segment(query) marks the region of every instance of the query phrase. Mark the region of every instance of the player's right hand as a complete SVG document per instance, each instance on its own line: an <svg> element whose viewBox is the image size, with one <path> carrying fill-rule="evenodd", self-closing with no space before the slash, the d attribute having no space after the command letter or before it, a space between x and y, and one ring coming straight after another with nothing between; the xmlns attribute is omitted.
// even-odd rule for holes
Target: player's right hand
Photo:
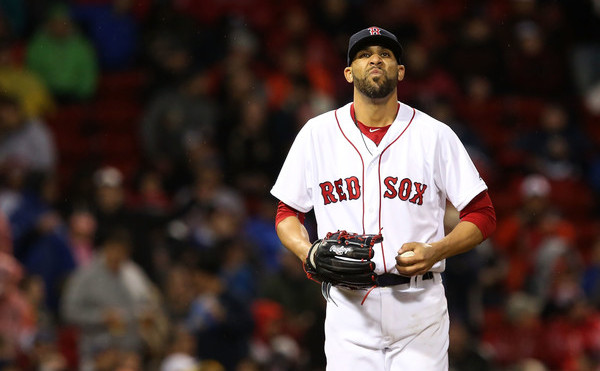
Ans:
<svg viewBox="0 0 600 371"><path fill-rule="evenodd" d="M396 261L396 268L399 274L406 276L413 276L427 273L437 261L435 254L435 249L430 243L414 242L410 242L402 245L395 259ZM414 255L409 254L411 251Z"/></svg>

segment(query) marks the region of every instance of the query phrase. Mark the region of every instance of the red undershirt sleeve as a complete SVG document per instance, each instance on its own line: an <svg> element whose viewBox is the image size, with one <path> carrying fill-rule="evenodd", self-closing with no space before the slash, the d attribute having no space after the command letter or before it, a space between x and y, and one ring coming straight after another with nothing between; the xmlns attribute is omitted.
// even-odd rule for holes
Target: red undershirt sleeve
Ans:
<svg viewBox="0 0 600 371"><path fill-rule="evenodd" d="M484 240L488 238L496 229L496 216L494 208L488 193L487 191L483 191L472 200L459 214L461 221L468 221L476 225L482 233Z"/></svg>
<svg viewBox="0 0 600 371"><path fill-rule="evenodd" d="M304 224L305 218L305 214L296 210L283 202L279 201L278 204L276 216L275 221L275 227L284 219L290 216L295 216L299 219L301 224Z"/></svg>

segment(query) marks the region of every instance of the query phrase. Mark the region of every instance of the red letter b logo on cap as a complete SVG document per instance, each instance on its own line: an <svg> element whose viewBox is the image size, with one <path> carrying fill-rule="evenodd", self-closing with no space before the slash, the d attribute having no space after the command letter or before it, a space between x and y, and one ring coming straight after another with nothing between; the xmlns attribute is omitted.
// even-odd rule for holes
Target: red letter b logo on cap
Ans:
<svg viewBox="0 0 600 371"><path fill-rule="evenodd" d="M371 35L381 35L380 30L379 28L375 27L372 27L368 28L368 29Z"/></svg>

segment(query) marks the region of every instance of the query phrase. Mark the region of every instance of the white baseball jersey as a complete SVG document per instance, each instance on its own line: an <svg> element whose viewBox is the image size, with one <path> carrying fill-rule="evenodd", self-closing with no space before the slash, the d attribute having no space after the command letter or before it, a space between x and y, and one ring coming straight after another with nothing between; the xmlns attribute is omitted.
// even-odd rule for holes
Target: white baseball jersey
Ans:
<svg viewBox="0 0 600 371"><path fill-rule="evenodd" d="M435 242L444 236L443 218L447 199L460 211L477 195L488 188L487 187L457 136L447 125L401 102L396 119L378 146L360 132L350 114L351 104L315 117L307 122L295 139L271 193L281 201L303 213L314 209L320 238L339 229L360 233L377 233L381 230L384 240L375 250L376 273L397 273L395 258L402 244L408 242ZM432 272L442 272L445 267L445 260L433 265Z"/></svg>

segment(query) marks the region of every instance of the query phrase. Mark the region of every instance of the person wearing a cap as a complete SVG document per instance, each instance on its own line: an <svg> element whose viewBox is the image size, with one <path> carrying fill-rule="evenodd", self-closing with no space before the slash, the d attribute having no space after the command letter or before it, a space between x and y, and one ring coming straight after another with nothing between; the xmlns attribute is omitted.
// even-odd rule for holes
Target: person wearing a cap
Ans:
<svg viewBox="0 0 600 371"><path fill-rule="evenodd" d="M305 214L312 210L316 218L318 238L339 230L363 234L383 234L383 242L375 245L373 259L377 279L372 288L353 290L322 283L327 304L324 347L328 370L448 370L449 317L442 276L447 258L470 250L487 238L495 229L495 212L486 185L456 134L445 124L397 99L397 90L407 71L402 63L403 51L396 35L379 27L368 27L352 35L349 40L346 67L343 74L347 82L353 84L353 101L337 109L310 119L301 129L291 147L271 192L279 201L276 219L276 229L281 242L304 263L313 240L304 225ZM447 201L457 209L461 218L447 235L444 230L444 217Z"/></svg>

